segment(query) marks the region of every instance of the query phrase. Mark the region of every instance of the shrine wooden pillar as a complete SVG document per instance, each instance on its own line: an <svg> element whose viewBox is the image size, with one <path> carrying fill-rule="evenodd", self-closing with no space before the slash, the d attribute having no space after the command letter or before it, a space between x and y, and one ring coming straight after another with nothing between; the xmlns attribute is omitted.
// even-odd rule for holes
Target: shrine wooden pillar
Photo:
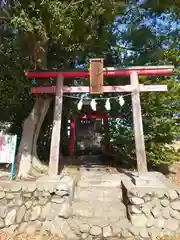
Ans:
<svg viewBox="0 0 180 240"><path fill-rule="evenodd" d="M60 147L61 128L62 109L63 101L63 85L64 79L62 75L60 74L59 74L56 81L56 94L55 99L54 116L52 129L52 133L50 151L49 170L48 172L50 176L57 175L58 175L59 171L59 165Z"/></svg>
<svg viewBox="0 0 180 240"><path fill-rule="evenodd" d="M142 116L140 98L140 87L138 79L138 75L137 72L133 71L130 75L130 79L132 88L132 105L133 119L134 131L135 143L136 151L137 165L139 176L143 176L147 174L148 171L147 166L146 156L145 147L144 137L143 128Z"/></svg>
<svg viewBox="0 0 180 240"><path fill-rule="evenodd" d="M75 120L71 119L70 124L70 134L68 148L68 156L72 157L73 156L75 141Z"/></svg>

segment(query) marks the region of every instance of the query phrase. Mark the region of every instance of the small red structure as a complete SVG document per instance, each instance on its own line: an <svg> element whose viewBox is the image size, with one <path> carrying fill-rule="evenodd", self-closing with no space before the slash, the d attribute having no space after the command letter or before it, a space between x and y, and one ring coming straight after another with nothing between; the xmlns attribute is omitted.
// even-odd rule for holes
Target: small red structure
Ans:
<svg viewBox="0 0 180 240"><path fill-rule="evenodd" d="M134 130L136 150L137 164L139 175L146 175L147 171L147 166L145 148L143 129L141 109L140 96L140 92L156 92L167 91L167 85L143 85L139 84L138 76L169 76L172 74L174 67L172 66L145 66L125 68L120 69L112 68L103 68L102 72L102 61L97 64L93 63L93 67L91 67L92 61L90 61L90 73L88 69L77 69L73 71L47 72L27 72L26 74L27 78L56 78L56 86L44 86L32 88L31 91L32 94L48 93L52 94L56 94L55 99L55 104L54 119L52 133L50 154L49 169L49 175L57 175L59 166L59 154L61 123L62 108L63 98L63 93L72 93L89 92L89 93L97 91L104 92L131 92ZM118 77L121 76L130 76L130 85L122 86L102 86L103 77ZM83 78L91 76L91 83L97 86L76 86L70 87L68 86L64 86L64 78ZM74 141L74 123L72 120L71 125L71 141L69 149L69 153L72 154L73 145ZM93 79L97 79L98 83L96 85L96 80ZM104 119L108 118L106 116Z"/></svg>
<svg viewBox="0 0 180 240"><path fill-rule="evenodd" d="M71 158L73 155L75 143L75 120L70 120L70 132L68 148L68 154ZM80 118L81 120L86 119L105 119L107 120L109 118L124 118L128 116L126 114L116 115L105 114L103 115L98 115L92 114L94 115L86 115L80 116ZM109 150L106 148L109 148L109 143L107 143L107 145L105 147L107 151Z"/></svg>

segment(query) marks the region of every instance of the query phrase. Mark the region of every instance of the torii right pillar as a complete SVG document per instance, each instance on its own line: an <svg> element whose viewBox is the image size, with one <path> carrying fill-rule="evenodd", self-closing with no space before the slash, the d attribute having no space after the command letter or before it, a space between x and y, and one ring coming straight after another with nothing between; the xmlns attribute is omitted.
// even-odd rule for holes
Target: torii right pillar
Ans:
<svg viewBox="0 0 180 240"><path fill-rule="evenodd" d="M146 176L147 172L148 172L147 165L146 154L145 149L144 134L143 129L142 114L141 110L140 93L138 77L138 73L133 71L130 76L131 85L133 89L131 95L132 93L131 99L132 97L132 105L133 119L134 131L135 141L136 151L137 165L139 176L140 177Z"/></svg>

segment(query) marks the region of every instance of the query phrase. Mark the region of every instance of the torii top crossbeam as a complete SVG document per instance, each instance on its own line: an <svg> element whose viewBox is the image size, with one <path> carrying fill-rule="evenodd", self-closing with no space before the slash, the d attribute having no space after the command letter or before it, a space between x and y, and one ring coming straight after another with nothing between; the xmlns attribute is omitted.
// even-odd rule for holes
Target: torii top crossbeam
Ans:
<svg viewBox="0 0 180 240"><path fill-rule="evenodd" d="M172 75L172 72L174 68L174 66L170 65L167 65L163 66L143 66L124 68L120 69L116 68L104 68L103 75L106 77L111 77L126 76L130 76L132 72L136 72L139 76L168 76ZM76 69L78 70L66 71L40 71L42 72L34 71L29 71L25 73L27 78L57 78L60 73L64 78L85 78L90 76L90 73L88 69Z"/></svg>

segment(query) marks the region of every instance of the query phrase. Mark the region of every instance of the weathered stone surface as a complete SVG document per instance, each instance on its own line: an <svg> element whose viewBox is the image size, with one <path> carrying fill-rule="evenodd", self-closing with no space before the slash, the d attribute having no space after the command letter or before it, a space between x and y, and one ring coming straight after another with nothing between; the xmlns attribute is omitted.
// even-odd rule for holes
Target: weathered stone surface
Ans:
<svg viewBox="0 0 180 240"><path fill-rule="evenodd" d="M52 202L60 204L64 203L65 199L59 196L54 196L51 200Z"/></svg>
<svg viewBox="0 0 180 240"><path fill-rule="evenodd" d="M22 187L23 192L30 192L31 193L35 191L36 189L36 182L27 182L23 183L23 189Z"/></svg>
<svg viewBox="0 0 180 240"><path fill-rule="evenodd" d="M141 198L136 197L132 197L130 200L131 203L135 205L140 205L144 203L144 200Z"/></svg>
<svg viewBox="0 0 180 240"><path fill-rule="evenodd" d="M70 217L72 213L72 209L69 203L65 202L67 203L63 203L60 208L60 210L58 214L59 217L66 218L66 219Z"/></svg>
<svg viewBox="0 0 180 240"><path fill-rule="evenodd" d="M132 224L137 227L139 227L146 226L148 218L147 220L147 217L143 214L135 214L130 216Z"/></svg>
<svg viewBox="0 0 180 240"><path fill-rule="evenodd" d="M163 207L167 207L170 203L168 199L163 199L161 200L161 204Z"/></svg>
<svg viewBox="0 0 180 240"><path fill-rule="evenodd" d="M60 229L62 233L65 238L65 239L74 240L79 240L79 236L78 238L74 232L73 232L68 223L65 219L60 218L56 217L55 220L51 221L53 222L53 226L57 228L59 231Z"/></svg>
<svg viewBox="0 0 180 240"><path fill-rule="evenodd" d="M32 203L33 207L34 206L38 205L38 201L36 200L35 199Z"/></svg>
<svg viewBox="0 0 180 240"><path fill-rule="evenodd" d="M89 225L84 223L85 224L80 224L79 228L81 233L88 233L90 230L90 226Z"/></svg>
<svg viewBox="0 0 180 240"><path fill-rule="evenodd" d="M46 231L50 232L52 228L52 222L50 221L44 221L42 224L42 228L45 232Z"/></svg>
<svg viewBox="0 0 180 240"><path fill-rule="evenodd" d="M20 207L17 213L16 220L17 223L21 223L23 219L26 212L26 209L24 205Z"/></svg>
<svg viewBox="0 0 180 240"><path fill-rule="evenodd" d="M170 211L170 216L178 220L180 220L180 212L172 209Z"/></svg>
<svg viewBox="0 0 180 240"><path fill-rule="evenodd" d="M86 239L84 240L88 239L89 234L87 233L82 233L81 238L82 239Z"/></svg>
<svg viewBox="0 0 180 240"><path fill-rule="evenodd" d="M32 205L33 204L32 201L29 201L25 202L25 205L28 210Z"/></svg>
<svg viewBox="0 0 180 240"><path fill-rule="evenodd" d="M58 196L63 197L65 196L69 196L69 192L65 190L57 190L56 193Z"/></svg>
<svg viewBox="0 0 180 240"><path fill-rule="evenodd" d="M46 204L49 200L47 197L42 197L38 200L40 201L38 202L41 206Z"/></svg>
<svg viewBox="0 0 180 240"><path fill-rule="evenodd" d="M152 196L149 195L145 195L147 196L143 196L145 197L143 198L145 202L148 202L152 200Z"/></svg>
<svg viewBox="0 0 180 240"><path fill-rule="evenodd" d="M4 191L7 192L19 192L22 188L22 184L17 182L12 182L12 181L6 184L3 184Z"/></svg>
<svg viewBox="0 0 180 240"><path fill-rule="evenodd" d="M167 194L166 192L166 196L172 201L178 199L178 195L176 191L174 190L169 190Z"/></svg>
<svg viewBox="0 0 180 240"><path fill-rule="evenodd" d="M18 231L20 233L25 233L27 228L29 224L29 223L24 222L20 224Z"/></svg>
<svg viewBox="0 0 180 240"><path fill-rule="evenodd" d="M40 217L41 220L44 221L48 215L48 214L51 210L51 203L50 202L46 204L42 209Z"/></svg>
<svg viewBox="0 0 180 240"><path fill-rule="evenodd" d="M139 234L140 228L139 227L131 226L128 228L130 233L134 236L136 237L140 235Z"/></svg>
<svg viewBox="0 0 180 240"><path fill-rule="evenodd" d="M146 228L142 228L140 231L139 236L140 234L140 238L141 237L144 239L148 239L149 238L149 234Z"/></svg>
<svg viewBox="0 0 180 240"><path fill-rule="evenodd" d="M171 203L171 205L172 209L180 211L180 201L175 201Z"/></svg>
<svg viewBox="0 0 180 240"><path fill-rule="evenodd" d="M105 238L113 236L112 235L112 231L111 226L107 226L103 227L103 237Z"/></svg>
<svg viewBox="0 0 180 240"><path fill-rule="evenodd" d="M92 226L90 230L90 234L94 236L97 236L101 234L102 233L102 229L98 226Z"/></svg>
<svg viewBox="0 0 180 240"><path fill-rule="evenodd" d="M5 192L4 191L0 191L0 199L4 198L5 196Z"/></svg>
<svg viewBox="0 0 180 240"><path fill-rule="evenodd" d="M147 227L149 228L155 225L155 220L153 216L151 215L150 215L146 224Z"/></svg>
<svg viewBox="0 0 180 240"><path fill-rule="evenodd" d="M176 231L179 227L179 220L171 219L172 218L165 220L165 229L168 229L172 231Z"/></svg>
<svg viewBox="0 0 180 240"><path fill-rule="evenodd" d="M132 237L132 233L126 228L123 228L122 230L121 228L121 234L124 239L130 239L128 238Z"/></svg>
<svg viewBox="0 0 180 240"><path fill-rule="evenodd" d="M6 198L9 199L13 199L14 197L12 193L6 193Z"/></svg>
<svg viewBox="0 0 180 240"><path fill-rule="evenodd" d="M161 217L157 219L156 218L156 222L155 225L160 228L163 228L165 223L165 219Z"/></svg>
<svg viewBox="0 0 180 240"><path fill-rule="evenodd" d="M170 209L172 208L168 207L165 207L167 208L162 209L162 216L166 219L168 219L170 216Z"/></svg>
<svg viewBox="0 0 180 240"><path fill-rule="evenodd" d="M152 215L156 218L158 218L161 214L159 207L154 207L151 211Z"/></svg>
<svg viewBox="0 0 180 240"><path fill-rule="evenodd" d="M155 198L156 196L159 200L160 199L164 198L165 194L164 190L158 190L155 194Z"/></svg>
<svg viewBox="0 0 180 240"><path fill-rule="evenodd" d="M8 210L7 206L0 206L0 218L5 218L7 214Z"/></svg>
<svg viewBox="0 0 180 240"><path fill-rule="evenodd" d="M160 238L161 232L161 228L155 227L151 227L153 228L149 228L148 231L149 235L150 235L152 240L157 240L158 238L159 236Z"/></svg>
<svg viewBox="0 0 180 240"><path fill-rule="evenodd" d="M25 212L24 221L26 222L30 220L31 214L31 210L27 210L26 214Z"/></svg>
<svg viewBox="0 0 180 240"><path fill-rule="evenodd" d="M67 221L71 229L78 235L80 234L80 230L79 226L82 224L78 222L80 221L76 221L78 220L73 218L68 218L70 219L67 219Z"/></svg>
<svg viewBox="0 0 180 240"><path fill-rule="evenodd" d="M40 206L35 206L37 207L32 208L31 216L31 220L33 220L33 221L38 219L39 215L40 217L41 210Z"/></svg>
<svg viewBox="0 0 180 240"><path fill-rule="evenodd" d="M51 203L51 208L46 218L49 222L50 221L54 219L57 215L59 211L60 205L56 203Z"/></svg>
<svg viewBox="0 0 180 240"><path fill-rule="evenodd" d="M0 228L3 228L5 226L4 221L1 217L0 219Z"/></svg>
<svg viewBox="0 0 180 240"><path fill-rule="evenodd" d="M31 198L32 197L31 193L23 193L23 197L27 198Z"/></svg>
<svg viewBox="0 0 180 240"><path fill-rule="evenodd" d="M15 222L16 214L16 210L14 209L10 211L7 215L5 219L5 224L6 226L13 225Z"/></svg>
<svg viewBox="0 0 180 240"><path fill-rule="evenodd" d="M42 225L40 221L35 221L30 223L29 222L27 229L26 228L26 233L29 235L36 233L36 231L40 231L41 227L41 225Z"/></svg>
<svg viewBox="0 0 180 240"><path fill-rule="evenodd" d="M138 206L134 205L133 204L130 208L130 210L131 212L136 214L137 213L138 214L142 212L142 211Z"/></svg>
<svg viewBox="0 0 180 240"><path fill-rule="evenodd" d="M45 191L43 191L42 194L43 197L50 197L51 195L49 192Z"/></svg>
<svg viewBox="0 0 180 240"><path fill-rule="evenodd" d="M58 184L56 187L56 190L59 191L64 191L69 192L69 188L68 184L64 183L60 183L62 184Z"/></svg>

